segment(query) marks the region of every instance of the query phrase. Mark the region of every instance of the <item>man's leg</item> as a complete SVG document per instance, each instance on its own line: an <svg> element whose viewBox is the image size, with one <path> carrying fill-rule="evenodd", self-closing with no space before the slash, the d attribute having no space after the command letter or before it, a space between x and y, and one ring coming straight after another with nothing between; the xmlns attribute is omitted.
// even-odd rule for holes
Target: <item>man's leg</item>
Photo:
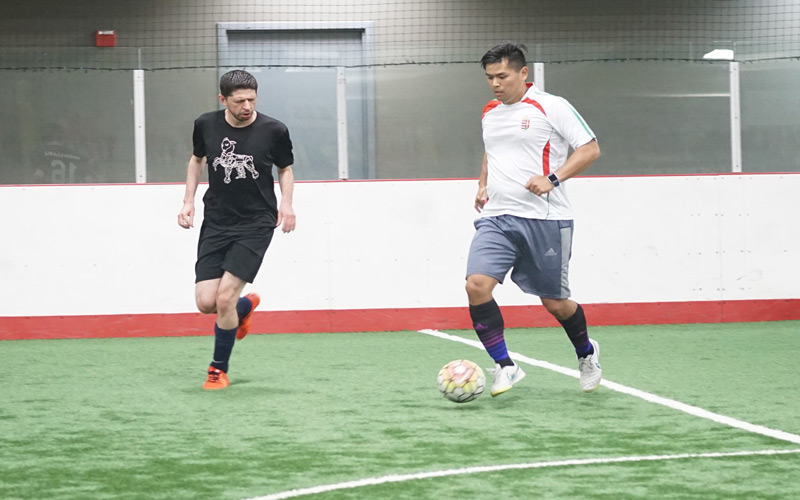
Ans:
<svg viewBox="0 0 800 500"><path fill-rule="evenodd" d="M602 371L599 361L599 344L594 340L589 338L586 320L582 307L577 303L568 299L550 299L542 298L542 304L562 325L574 347L579 361L579 366L581 387L584 392L591 392L597 388L602 378Z"/></svg>
<svg viewBox="0 0 800 500"><path fill-rule="evenodd" d="M548 311L552 315L561 323L574 347L579 357L584 357L592 352L592 346L589 340L587 324L583 311L579 304L569 299L552 299L542 298L541 300L543 305Z"/></svg>
<svg viewBox="0 0 800 500"><path fill-rule="evenodd" d="M467 277L466 288L469 300L469 309L474 328L483 345L496 364L494 372L495 378L491 391L493 397L509 390L513 384L521 380L526 374L510 359L504 339L504 323L501 312L492 295L493 288L498 284L498 280L492 277L480 274L472 274Z"/></svg>
<svg viewBox="0 0 800 500"><path fill-rule="evenodd" d="M514 364L508 354L504 338L504 321L500 310L492 295L493 290L498 283L496 279L489 276L478 274L473 274L467 277L466 288L469 301L469 309L474 329L485 348L494 361L501 366L509 366Z"/></svg>
<svg viewBox="0 0 800 500"><path fill-rule="evenodd" d="M226 271L220 280L216 295L217 320L217 324L220 328L227 329L234 329L238 327L239 321L237 306L241 293L246 285L245 281Z"/></svg>
<svg viewBox="0 0 800 500"><path fill-rule="evenodd" d="M228 299L235 301L237 328L236 338L241 340L249 333L252 313L258 306L261 298L255 293L250 293L243 297L240 297L245 282L253 283L259 270L274 233L274 227L265 227L238 236L226 255L222 266L227 272L241 280L241 286L232 292L236 294Z"/></svg>
<svg viewBox="0 0 800 500"><path fill-rule="evenodd" d="M230 356L234 345L239 324L239 316L236 308L239 297L245 285L245 281L226 271L221 279L199 282L196 287L196 295L198 299L198 308L201 304L209 310L209 296L213 295L217 318L215 326L215 342L213 359L209 368L208 379L204 385L204 389L222 389L229 385L227 375Z"/></svg>
<svg viewBox="0 0 800 500"><path fill-rule="evenodd" d="M216 313L216 298L221 278L216 278L216 279L204 280L196 283L195 297L198 310L204 314L212 314Z"/></svg>

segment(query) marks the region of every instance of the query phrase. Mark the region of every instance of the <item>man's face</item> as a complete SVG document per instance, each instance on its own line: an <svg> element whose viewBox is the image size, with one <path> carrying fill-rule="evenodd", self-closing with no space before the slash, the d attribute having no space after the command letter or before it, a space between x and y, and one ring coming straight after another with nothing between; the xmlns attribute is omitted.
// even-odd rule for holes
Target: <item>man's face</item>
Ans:
<svg viewBox="0 0 800 500"><path fill-rule="evenodd" d="M255 90L249 89L237 89L230 96L226 97L220 95L219 98L221 104L226 107L232 118L241 123L248 122L253 116L255 110L257 94Z"/></svg>
<svg viewBox="0 0 800 500"><path fill-rule="evenodd" d="M504 104L513 104L519 101L527 90L526 82L528 74L528 70L526 66L517 71L509 65L507 59L504 59L500 62L487 64L485 68L488 83L496 97L499 100Z"/></svg>

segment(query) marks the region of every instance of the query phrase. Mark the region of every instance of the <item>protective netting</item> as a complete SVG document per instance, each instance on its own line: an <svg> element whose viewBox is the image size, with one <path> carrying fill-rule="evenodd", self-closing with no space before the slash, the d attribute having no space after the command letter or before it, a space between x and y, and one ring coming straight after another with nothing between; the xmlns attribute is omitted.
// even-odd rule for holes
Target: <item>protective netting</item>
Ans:
<svg viewBox="0 0 800 500"><path fill-rule="evenodd" d="M181 0L175 1L133 0L66 2L54 0L34 0L25 2L3 2L0 15L0 69L187 69L212 68L227 64L268 67L404 65L473 62L498 41L513 39L528 45L530 61L553 62L612 60L702 60L715 50L725 58L741 61L800 58L800 5L799 1L713 0L646 1L636 0L436 0L424 1L228 0ZM97 47L97 31L113 31L113 35L102 35L101 44L113 43L115 47ZM332 36L347 39L358 35L360 43L331 43ZM296 42L287 51L286 40ZM315 37L321 30L326 36Z"/></svg>
<svg viewBox="0 0 800 500"><path fill-rule="evenodd" d="M195 117L218 108L218 77L232 66L250 70L259 80L259 110L284 122L292 132L298 180L429 178L469 178L477 175L483 151L479 114L492 95L478 61L489 48L508 39L526 44L532 75L543 89L570 100L596 132L604 153L587 175L690 174L728 172L800 172L795 146L800 140L800 102L795 98L800 77L800 1L724 0L449 0L409 1L369 0L81 0L0 1L0 121L6 124L0 137L0 184L184 182ZM741 143L741 163L734 152Z"/></svg>

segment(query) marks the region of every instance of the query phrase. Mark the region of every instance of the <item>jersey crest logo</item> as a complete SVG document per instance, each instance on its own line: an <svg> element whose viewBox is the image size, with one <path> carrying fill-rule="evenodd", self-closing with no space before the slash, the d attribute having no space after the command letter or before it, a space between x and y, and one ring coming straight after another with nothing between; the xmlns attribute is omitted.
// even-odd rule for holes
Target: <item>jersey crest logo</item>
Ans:
<svg viewBox="0 0 800 500"><path fill-rule="evenodd" d="M530 126L531 122L531 118L529 117L525 117L521 122L521 129L524 130L528 130Z"/></svg>
<svg viewBox="0 0 800 500"><path fill-rule="evenodd" d="M234 169L237 171L236 179L242 179L247 177L246 171L249 171L254 179L258 178L259 174L255 168L252 155L242 155L234 153L236 142L226 137L221 143L222 151L221 155L213 160L213 169L217 172L217 167L221 165L224 169L225 176L224 183L229 184L231 181L231 175Z"/></svg>

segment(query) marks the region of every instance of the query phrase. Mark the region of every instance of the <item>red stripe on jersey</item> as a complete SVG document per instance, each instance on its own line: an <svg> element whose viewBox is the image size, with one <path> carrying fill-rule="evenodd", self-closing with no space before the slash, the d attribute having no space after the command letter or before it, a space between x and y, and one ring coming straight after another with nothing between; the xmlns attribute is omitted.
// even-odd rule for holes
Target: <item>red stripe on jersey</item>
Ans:
<svg viewBox="0 0 800 500"><path fill-rule="evenodd" d="M543 150L542 160L543 170L543 175L545 176L549 175L550 171L549 163L550 161L550 148L551 144L549 140L545 146ZM534 100L529 98L525 98L522 102L532 105L538 109L547 117L547 115L543 107L538 102Z"/></svg>
<svg viewBox="0 0 800 500"><path fill-rule="evenodd" d="M545 146L543 150L542 164L543 166L543 175L548 176L550 172L549 161L550 163L550 141L548 141Z"/></svg>
<svg viewBox="0 0 800 500"><path fill-rule="evenodd" d="M532 99L528 98L524 98L522 102L533 105L534 106L538 109L546 116L547 116L545 111L541 105L536 101Z"/></svg>
<svg viewBox="0 0 800 500"><path fill-rule="evenodd" d="M498 100L492 100L484 107L481 119L483 119L487 113L502 103Z"/></svg>

